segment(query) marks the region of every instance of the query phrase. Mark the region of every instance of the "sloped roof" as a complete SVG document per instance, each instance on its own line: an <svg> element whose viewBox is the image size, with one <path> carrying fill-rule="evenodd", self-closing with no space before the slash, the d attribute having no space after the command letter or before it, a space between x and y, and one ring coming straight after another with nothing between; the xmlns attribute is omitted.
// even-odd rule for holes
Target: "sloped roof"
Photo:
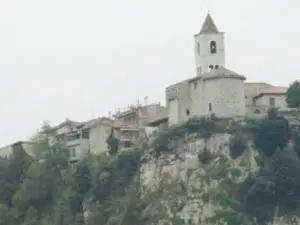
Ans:
<svg viewBox="0 0 300 225"><path fill-rule="evenodd" d="M269 93L274 94L285 94L288 88L286 87L274 87L276 88L271 88L267 91L269 91Z"/></svg>
<svg viewBox="0 0 300 225"><path fill-rule="evenodd" d="M286 87L272 87L270 88L266 88L259 91L259 93L253 98L257 98L264 95L284 95L286 92L288 88Z"/></svg>
<svg viewBox="0 0 300 225"><path fill-rule="evenodd" d="M201 77L201 78L203 81L211 79L225 78L234 79L238 79L245 80L246 78L244 76L230 70L225 68L226 67L220 67L216 69L212 69L210 72L204 73Z"/></svg>
<svg viewBox="0 0 300 225"><path fill-rule="evenodd" d="M80 123L81 122L74 121L67 119L65 121L53 127L52 127L46 131L48 132L61 128L67 125L68 125L72 128L73 128L77 127Z"/></svg>
<svg viewBox="0 0 300 225"><path fill-rule="evenodd" d="M201 29L199 34L206 34L217 33L219 32L210 14L208 13L204 22Z"/></svg>
<svg viewBox="0 0 300 225"><path fill-rule="evenodd" d="M114 121L112 119L105 117L101 117L99 118L90 120L82 123L79 127L79 128L84 129L88 129L96 126L100 124L111 126L113 125Z"/></svg>

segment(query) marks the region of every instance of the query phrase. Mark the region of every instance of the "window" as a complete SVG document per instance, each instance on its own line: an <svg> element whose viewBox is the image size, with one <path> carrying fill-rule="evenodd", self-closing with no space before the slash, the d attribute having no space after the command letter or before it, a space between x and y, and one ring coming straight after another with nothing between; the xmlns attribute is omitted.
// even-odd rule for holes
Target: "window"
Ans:
<svg viewBox="0 0 300 225"><path fill-rule="evenodd" d="M76 157L76 149L74 147L72 150L72 157Z"/></svg>
<svg viewBox="0 0 300 225"><path fill-rule="evenodd" d="M131 145L130 141L124 141L124 146L125 148L129 148Z"/></svg>
<svg viewBox="0 0 300 225"><path fill-rule="evenodd" d="M256 109L254 112L254 114L259 114L260 112L260 110Z"/></svg>
<svg viewBox="0 0 300 225"><path fill-rule="evenodd" d="M213 69L213 65L209 65L209 69L212 70Z"/></svg>
<svg viewBox="0 0 300 225"><path fill-rule="evenodd" d="M199 56L200 54L200 45L201 44L197 43L197 52Z"/></svg>
<svg viewBox="0 0 300 225"><path fill-rule="evenodd" d="M269 97L269 104L271 107L275 106L275 98L271 97L270 99Z"/></svg>
<svg viewBox="0 0 300 225"><path fill-rule="evenodd" d="M209 112L213 111L212 110L212 105L213 104L209 103Z"/></svg>
<svg viewBox="0 0 300 225"><path fill-rule="evenodd" d="M220 67L217 65L215 65L215 69L218 69Z"/></svg>
<svg viewBox="0 0 300 225"><path fill-rule="evenodd" d="M217 49L216 42L215 41L211 41L210 44L210 52L211 54L215 54L217 51L216 47Z"/></svg>
<svg viewBox="0 0 300 225"><path fill-rule="evenodd" d="M82 138L85 139L89 139L89 132L87 131L83 131L82 134Z"/></svg>
<svg viewBox="0 0 300 225"><path fill-rule="evenodd" d="M188 109L186 109L186 116L189 116L190 114L190 110Z"/></svg>

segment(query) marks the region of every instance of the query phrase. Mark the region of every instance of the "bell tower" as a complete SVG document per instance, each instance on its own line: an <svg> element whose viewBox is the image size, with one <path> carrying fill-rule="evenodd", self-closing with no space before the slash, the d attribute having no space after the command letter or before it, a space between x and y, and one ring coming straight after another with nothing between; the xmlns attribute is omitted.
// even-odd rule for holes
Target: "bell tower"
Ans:
<svg viewBox="0 0 300 225"><path fill-rule="evenodd" d="M216 69L221 66L225 67L224 32L219 32L210 14L208 13L200 31L198 34L194 35L195 49L195 60L197 76L210 71L213 69Z"/></svg>

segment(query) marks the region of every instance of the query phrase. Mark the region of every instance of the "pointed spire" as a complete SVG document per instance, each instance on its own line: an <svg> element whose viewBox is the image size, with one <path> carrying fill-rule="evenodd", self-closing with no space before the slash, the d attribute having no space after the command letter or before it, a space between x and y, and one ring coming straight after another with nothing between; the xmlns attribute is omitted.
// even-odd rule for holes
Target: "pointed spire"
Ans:
<svg viewBox="0 0 300 225"><path fill-rule="evenodd" d="M201 29L200 34L207 34L214 33L218 33L218 30L209 12L208 13L204 22Z"/></svg>

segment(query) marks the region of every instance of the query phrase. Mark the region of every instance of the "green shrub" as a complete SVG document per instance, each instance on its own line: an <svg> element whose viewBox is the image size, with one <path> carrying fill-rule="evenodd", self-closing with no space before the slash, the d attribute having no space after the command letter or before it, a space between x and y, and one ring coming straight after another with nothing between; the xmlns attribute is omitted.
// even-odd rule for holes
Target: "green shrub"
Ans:
<svg viewBox="0 0 300 225"><path fill-rule="evenodd" d="M230 152L230 156L235 159L236 158L240 157L245 151L247 148L247 141L248 141L245 135L240 134L236 134L230 139L229 148Z"/></svg>
<svg viewBox="0 0 300 225"><path fill-rule="evenodd" d="M292 133L293 140L294 144L295 151L300 159L300 132L297 128L297 130L294 130Z"/></svg>
<svg viewBox="0 0 300 225"><path fill-rule="evenodd" d="M170 127L167 129L158 133L157 136L152 145L152 147L156 156L160 155L163 152L169 152L174 150L174 149L178 144L179 140L184 138L185 134L199 134L200 137L206 138L210 137L213 132L215 127L216 127L215 122L216 118L212 119L213 118L207 118L203 117L199 118L197 117L193 117L183 124L178 126L174 126Z"/></svg>
<svg viewBox="0 0 300 225"><path fill-rule="evenodd" d="M154 152L157 156L161 154L163 152L168 152L173 150L174 146L175 145L170 142L175 142L184 135L184 129L183 131L182 127L177 127L173 126L175 127L170 127L167 129L158 133L152 145Z"/></svg>
<svg viewBox="0 0 300 225"><path fill-rule="evenodd" d="M109 152L111 155L116 154L118 153L119 143L115 136L114 135L112 131L109 137L108 137L106 141L108 145L109 149Z"/></svg>
<svg viewBox="0 0 300 225"><path fill-rule="evenodd" d="M255 158L255 160L257 164L259 167L263 167L264 165L264 160L262 156L261 155L257 155Z"/></svg>
<svg viewBox="0 0 300 225"><path fill-rule="evenodd" d="M274 113L272 112L270 117L263 120L262 120L255 133L255 143L256 147L262 151L266 156L272 156L275 152L278 149L282 149L286 145L290 135L290 129L288 120L285 119L280 117L274 117Z"/></svg>
<svg viewBox="0 0 300 225"><path fill-rule="evenodd" d="M183 125L183 127L187 133L197 133L201 136L205 138L207 138L211 136L212 132L215 127L215 120L211 119L213 118L208 118L202 117L200 118L194 117L190 119Z"/></svg>
<svg viewBox="0 0 300 225"><path fill-rule="evenodd" d="M204 164L208 164L213 158L213 156L211 152L206 148L204 148L204 150L198 153L198 159L200 163Z"/></svg>

